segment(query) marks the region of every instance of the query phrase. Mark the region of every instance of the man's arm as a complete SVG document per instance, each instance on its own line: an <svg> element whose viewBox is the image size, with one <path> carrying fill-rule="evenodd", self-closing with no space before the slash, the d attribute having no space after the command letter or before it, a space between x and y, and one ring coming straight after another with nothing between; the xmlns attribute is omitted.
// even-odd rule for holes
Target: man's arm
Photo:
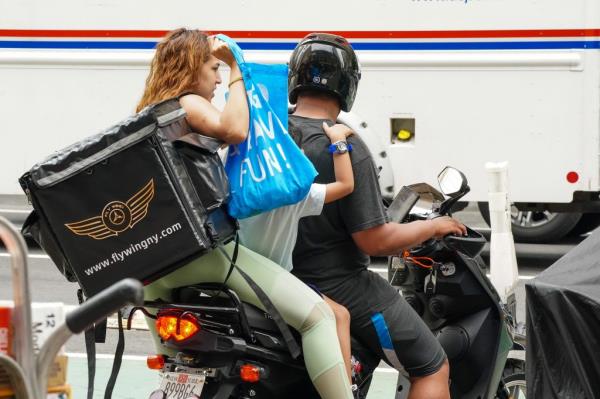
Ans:
<svg viewBox="0 0 600 399"><path fill-rule="evenodd" d="M449 234L454 234L461 235L466 234L466 227L454 219L447 217L441 217L432 220L418 221L404 224L392 223L387 223L351 234L352 238L361 251L371 256L387 256L400 254L403 250L416 246L429 239L435 237L442 237Z"/></svg>

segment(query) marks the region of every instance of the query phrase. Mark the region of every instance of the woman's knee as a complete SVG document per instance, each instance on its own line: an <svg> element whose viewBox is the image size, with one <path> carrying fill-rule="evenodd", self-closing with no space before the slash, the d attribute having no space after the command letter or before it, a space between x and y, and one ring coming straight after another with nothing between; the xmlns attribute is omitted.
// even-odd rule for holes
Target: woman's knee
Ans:
<svg viewBox="0 0 600 399"><path fill-rule="evenodd" d="M324 321L328 321L335 322L335 317L334 313L329 305L323 301L315 303L312 310L305 319L299 331L301 333L308 331L317 325Z"/></svg>
<svg viewBox="0 0 600 399"><path fill-rule="evenodd" d="M331 307L335 317L336 323L339 325L350 325L350 319L351 317L349 312L347 308L339 304L335 303L329 303L330 307Z"/></svg>
<svg viewBox="0 0 600 399"><path fill-rule="evenodd" d="M330 298L324 295L323 294L323 298L327 304L332 310L335 317L336 322L339 326L339 324L349 325L351 316L347 308L344 306L334 301Z"/></svg>

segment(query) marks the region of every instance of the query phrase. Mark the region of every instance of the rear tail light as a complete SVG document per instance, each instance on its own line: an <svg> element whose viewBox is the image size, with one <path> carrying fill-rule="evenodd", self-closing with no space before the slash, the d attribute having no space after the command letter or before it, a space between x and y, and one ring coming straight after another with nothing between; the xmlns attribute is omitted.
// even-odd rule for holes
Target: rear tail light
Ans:
<svg viewBox="0 0 600 399"><path fill-rule="evenodd" d="M240 377L242 381L247 382L254 383L259 381L261 373L261 368L255 365L249 364L243 364L240 369Z"/></svg>
<svg viewBox="0 0 600 399"><path fill-rule="evenodd" d="M160 314L156 321L156 326L159 336L165 341L173 338L177 341L182 341L191 337L200 330L200 325L197 321L196 318L191 315L186 315L182 317L179 315L166 315L160 316Z"/></svg>
<svg viewBox="0 0 600 399"><path fill-rule="evenodd" d="M153 356L148 356L147 359L147 365L149 369L156 370L160 370L164 367L165 361L164 356L160 355L155 355Z"/></svg>

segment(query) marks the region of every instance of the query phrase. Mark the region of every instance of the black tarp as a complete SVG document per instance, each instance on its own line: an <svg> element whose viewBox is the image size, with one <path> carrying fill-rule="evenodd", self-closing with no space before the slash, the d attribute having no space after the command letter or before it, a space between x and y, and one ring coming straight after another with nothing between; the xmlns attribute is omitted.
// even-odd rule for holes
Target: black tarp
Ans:
<svg viewBox="0 0 600 399"><path fill-rule="evenodd" d="M527 309L527 336L526 363L527 397L543 399L583 399L600 398L600 229L597 229L593 234L532 280L526 284Z"/></svg>

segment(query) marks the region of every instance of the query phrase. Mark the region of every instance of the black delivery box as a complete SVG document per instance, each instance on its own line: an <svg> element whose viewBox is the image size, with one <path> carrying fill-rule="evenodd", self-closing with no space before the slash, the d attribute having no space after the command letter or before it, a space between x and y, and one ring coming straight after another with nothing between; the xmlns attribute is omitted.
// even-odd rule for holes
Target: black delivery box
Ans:
<svg viewBox="0 0 600 399"><path fill-rule="evenodd" d="M23 232L38 242L69 280L78 282L87 296L91 296L123 278L132 277L148 283L233 237L238 224L225 210L229 189L226 176L217 151L222 143L217 140L192 132L185 119L185 113L175 98L150 107L99 134L87 138L54 154L36 165L18 180L35 209L24 224Z"/></svg>

